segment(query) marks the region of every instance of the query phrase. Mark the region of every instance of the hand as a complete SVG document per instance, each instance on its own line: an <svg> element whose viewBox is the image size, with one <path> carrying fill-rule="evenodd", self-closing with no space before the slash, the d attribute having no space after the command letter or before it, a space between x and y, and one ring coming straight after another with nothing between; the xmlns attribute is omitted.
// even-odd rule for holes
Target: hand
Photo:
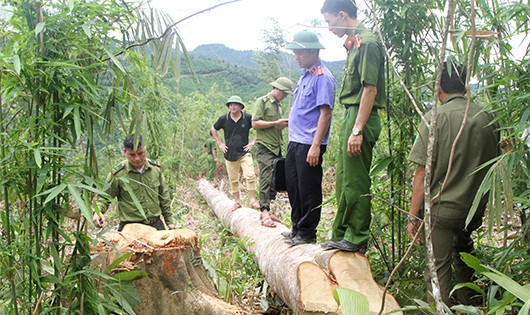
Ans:
<svg viewBox="0 0 530 315"><path fill-rule="evenodd" d="M221 143L219 143L218 146L220 150L224 153L226 153L228 149L226 145L227 144Z"/></svg>
<svg viewBox="0 0 530 315"><path fill-rule="evenodd" d="M419 233L419 228L421 224L421 221L417 220L419 221L409 221L408 225L407 226L407 232L408 234L411 238L413 241L418 231ZM417 237L415 243L416 245L420 245L420 237Z"/></svg>
<svg viewBox="0 0 530 315"><path fill-rule="evenodd" d="M351 134L348 140L348 154L350 157L355 156L359 156L361 152L361 147L363 140L363 135L359 135L355 136L356 135Z"/></svg>
<svg viewBox="0 0 530 315"><path fill-rule="evenodd" d="M288 119L279 119L277 122L277 126L281 128L289 127L288 126Z"/></svg>
<svg viewBox="0 0 530 315"><path fill-rule="evenodd" d="M251 151L254 145L253 142L251 142L249 143L243 147L244 151L249 152Z"/></svg>
<svg viewBox="0 0 530 315"><path fill-rule="evenodd" d="M307 155L306 161L309 165L313 167L318 165L319 164L320 152L320 145L311 145Z"/></svg>
<svg viewBox="0 0 530 315"><path fill-rule="evenodd" d="M98 228L102 228L105 223L104 215L101 212L98 216L98 214L94 212L92 220L93 220L94 225Z"/></svg>
<svg viewBox="0 0 530 315"><path fill-rule="evenodd" d="M170 230L174 230L177 229L175 225L173 224L169 224L168 227Z"/></svg>

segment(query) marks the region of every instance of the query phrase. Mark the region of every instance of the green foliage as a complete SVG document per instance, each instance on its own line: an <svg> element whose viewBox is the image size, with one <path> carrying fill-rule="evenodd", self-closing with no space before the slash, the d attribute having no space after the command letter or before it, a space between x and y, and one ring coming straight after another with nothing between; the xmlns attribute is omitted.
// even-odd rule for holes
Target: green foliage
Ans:
<svg viewBox="0 0 530 315"><path fill-rule="evenodd" d="M125 281L95 273L90 267L89 235L84 232L91 223L91 205L96 195L104 195L104 183L99 177L99 163L111 165L116 157L108 143L118 144L125 134L144 132L152 144L152 152L161 153L163 146L158 143L168 119L156 111L167 112L164 90L158 88L160 74L153 71L152 65L163 74L176 63L168 58L168 50L176 36L172 30L158 40L152 41L153 65L132 48L134 40L145 40L136 31L143 29L140 33L155 35L157 23L150 24L126 3L111 1L82 2L71 1L66 5L60 2L43 3L27 1L2 2L2 9L11 10L13 14L0 19L0 137L0 194L2 210L0 249L2 277L0 281L2 301L0 311L7 314L61 312L100 314L133 312L127 297L135 298ZM108 290L98 291L103 280L109 282ZM148 17L155 20L161 16L154 14ZM116 277L132 276L124 273Z"/></svg>
<svg viewBox="0 0 530 315"><path fill-rule="evenodd" d="M345 288L334 288L333 291L333 295L335 299L341 307L342 312L345 314L349 314L366 315L370 314L369 303L367 297L361 293L357 291Z"/></svg>

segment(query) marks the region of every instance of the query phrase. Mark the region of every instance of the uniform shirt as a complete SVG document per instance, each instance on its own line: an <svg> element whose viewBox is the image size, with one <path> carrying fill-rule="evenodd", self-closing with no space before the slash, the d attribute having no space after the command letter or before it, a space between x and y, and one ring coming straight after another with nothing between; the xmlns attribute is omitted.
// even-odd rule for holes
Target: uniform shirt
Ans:
<svg viewBox="0 0 530 315"><path fill-rule="evenodd" d="M213 139L209 138L205 144L204 146L207 150L207 154L213 156L213 152L212 152L215 148L215 141Z"/></svg>
<svg viewBox="0 0 530 315"><path fill-rule="evenodd" d="M226 160L231 161L236 161L247 153L247 152L242 148L248 144L249 134L251 126L252 116L241 111L241 118L236 122L231 118L230 113L220 116L219 118L213 127L217 130L224 129L224 135L225 143L228 148L227 152L224 155Z"/></svg>
<svg viewBox="0 0 530 315"><path fill-rule="evenodd" d="M361 24L354 30L353 36L349 36L344 45L348 51L339 98L340 103L347 107L360 104L363 91L366 84L376 86L377 92L374 104L374 108L379 108L383 107L386 101L385 80L385 57L383 48L377 36Z"/></svg>
<svg viewBox="0 0 530 315"><path fill-rule="evenodd" d="M118 201L117 209L120 220L126 222L145 222L151 218L163 215L165 221L168 225L172 223L170 209L170 197L168 189L164 182L160 166L156 161L147 159L141 174L135 168L131 166L127 160L121 163L109 174L108 181L110 185L108 192L111 197L116 197ZM136 205L128 187L133 191L134 195L142 207L146 217L144 217Z"/></svg>
<svg viewBox="0 0 530 315"><path fill-rule="evenodd" d="M253 121L261 120L266 121L275 121L281 118L281 105L270 93L258 99L255 104L255 111L253 117ZM273 127L261 129L256 129L257 142L265 146L269 150L277 156L280 154L282 142L282 128L278 126L273 126Z"/></svg>
<svg viewBox="0 0 530 315"><path fill-rule="evenodd" d="M310 69L301 69L301 76L298 82L298 86L294 93L294 98L292 108L289 117L289 141L304 144L311 144L316 134L318 121L320 116L320 106L326 105L333 109L334 105L336 83L334 77L324 64L319 61ZM330 130L329 126L322 140L321 144L326 145L328 141Z"/></svg>
<svg viewBox="0 0 530 315"><path fill-rule="evenodd" d="M436 199L432 204L432 211L433 215L451 219L465 219L480 185L489 168L484 168L477 172L473 173L479 166L499 155L499 146L500 136L496 126L490 124L494 118L492 114L485 112L481 106L471 103L468 114L467 121L456 147L451 171L440 198ZM436 125L432 165L431 197L435 197L439 193L447 172L453 143L460 129L464 116L467 100L462 94L450 96L438 109ZM423 121L420 126L419 133L408 159L420 165L426 165L429 130ZM487 199L483 198L479 208L479 212L484 210ZM429 121L433 111L429 111L426 115L426 120Z"/></svg>

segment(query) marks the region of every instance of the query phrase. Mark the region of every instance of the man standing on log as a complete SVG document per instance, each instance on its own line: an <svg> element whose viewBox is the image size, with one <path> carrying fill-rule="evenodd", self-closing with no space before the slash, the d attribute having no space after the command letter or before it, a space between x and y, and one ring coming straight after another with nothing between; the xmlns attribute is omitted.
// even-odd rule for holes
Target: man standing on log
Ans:
<svg viewBox="0 0 530 315"><path fill-rule="evenodd" d="M126 224L133 223L140 223L152 226L159 230L166 230L165 226L160 217L162 215L166 224L171 229L177 228L172 222L170 208L171 201L169 191L165 183L160 169L161 165L156 160L146 159L146 152L143 147L142 142L142 134L137 137L134 134L127 137L123 143L123 152L127 159L116 166L109 175L108 180L110 186L107 192L111 197L118 199L117 209L120 222L119 223L118 231L121 231ZM93 215L93 222L96 227L102 227L105 223L105 218L103 212L97 213L97 210ZM110 203L107 202L103 208L106 212Z"/></svg>
<svg viewBox="0 0 530 315"><path fill-rule="evenodd" d="M336 83L332 74L319 58L319 51L325 47L319 42L317 35L308 31L300 31L294 35L294 41L287 44L287 49L293 50L297 61L301 69L301 75L294 96L293 105L289 117L289 140L285 163L286 183L291 209L292 231L282 233L288 245L296 245L316 242L316 229L320 220L322 201L322 179L323 173L322 166L323 156L327 147L335 96Z"/></svg>
<svg viewBox="0 0 530 315"><path fill-rule="evenodd" d="M255 144L256 138L249 142L249 135L252 124L252 116L242 111L246 107L239 96L232 96L227 100L226 105L229 109L228 113L219 117L215 124L211 128L213 138L224 155L226 162L226 166L229 179L231 192L234 200L234 204L231 210L234 211L242 207L240 196L240 184L239 179L240 169L242 169L250 199L249 208L259 209L259 205L256 201L255 194L255 176L252 156L250 152ZM221 142L218 131L224 129L225 143Z"/></svg>
<svg viewBox="0 0 530 315"><path fill-rule="evenodd" d="M473 270L460 259L460 252L471 253L474 247L471 233L481 225L488 197L483 196L473 217L466 227L466 220L478 190L490 166L480 167L500 154L500 135L493 116L478 105L468 101L465 96L466 69L456 65L451 60L444 62L438 92L438 98L441 103L437 113L434 134L434 147L432 153L432 164L430 184L432 222L432 244L436 270L439 280L441 298L448 307L454 304L449 295L452 289L452 277L458 283L472 282ZM420 217L423 217L425 168L428 156L427 151L429 140L429 129L425 122L430 122L433 112L428 112L420 126L419 132L408 159L417 164L413 181L411 205L407 230L412 239L420 225ZM476 292L465 287L456 291L456 300L461 304L476 305L480 302L473 298ZM428 271L426 277L428 288L431 284ZM454 275L452 271L452 263L454 267Z"/></svg>
<svg viewBox="0 0 530 315"><path fill-rule="evenodd" d="M370 193L371 179L369 174L372 160L372 151L381 131L380 119L377 112L378 108L382 107L386 101L384 72L385 68L385 57L383 48L378 36L363 26L357 18L357 7L354 0L326 0L321 10L330 31L339 37L347 37L344 45L347 51L347 56L339 98L340 103L346 108L344 119L340 132L340 141L336 171L336 191L337 211L332 230L332 239L321 246L325 248L364 253L366 251L371 220L371 202Z"/></svg>
<svg viewBox="0 0 530 315"><path fill-rule="evenodd" d="M269 84L273 86L272 91L257 100L255 104L255 109L253 117L252 126L256 131L257 145L257 157L259 168L259 200L261 213L260 220L262 225L268 227L275 227L276 217L270 214L270 201L275 199L276 195L276 191L272 188L273 170L273 163L276 158L282 157L282 130L288 126L288 119L282 118L281 107L281 102L288 94L293 95L293 82L288 78L284 77L280 77Z"/></svg>

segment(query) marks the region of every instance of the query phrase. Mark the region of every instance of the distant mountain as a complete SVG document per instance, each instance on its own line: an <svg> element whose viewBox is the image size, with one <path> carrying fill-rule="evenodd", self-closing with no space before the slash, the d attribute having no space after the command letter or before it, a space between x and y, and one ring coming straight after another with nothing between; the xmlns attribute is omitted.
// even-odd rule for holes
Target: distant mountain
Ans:
<svg viewBox="0 0 530 315"><path fill-rule="evenodd" d="M200 45L190 52L191 55L196 57L201 56L212 60L216 60L239 66L258 70L258 65L253 61L253 57L256 51L250 50L238 51L221 44L207 44L205 45ZM328 62L324 60L324 62L337 79L339 78L344 66L344 61L336 61ZM287 69L297 67L295 59L293 54L284 53L282 59L286 61L282 68Z"/></svg>
<svg viewBox="0 0 530 315"><path fill-rule="evenodd" d="M205 92L214 87L224 95L239 95L246 100L251 101L258 97L267 93L271 88L268 82L263 82L259 77L259 71L258 66L254 63L253 58L255 51L249 50L241 51L232 49L220 44L210 44L199 46L189 53L195 75L191 76L191 71L187 62L182 61L181 76L179 87L179 92L183 95L189 95L197 91ZM285 53L283 56L284 64L282 67L284 74L296 80L299 74L298 66L292 54ZM342 75L344 61L337 61L333 62L325 62L339 83Z"/></svg>

